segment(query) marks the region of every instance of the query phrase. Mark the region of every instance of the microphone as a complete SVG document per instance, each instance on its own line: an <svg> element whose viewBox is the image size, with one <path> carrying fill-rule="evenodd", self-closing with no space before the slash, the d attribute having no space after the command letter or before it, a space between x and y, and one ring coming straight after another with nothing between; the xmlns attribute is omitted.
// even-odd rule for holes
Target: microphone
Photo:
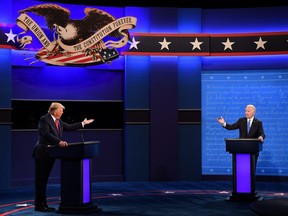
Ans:
<svg viewBox="0 0 288 216"><path fill-rule="evenodd" d="M83 134L81 132L81 139L83 143L84 145L85 143L85 142Z"/></svg>

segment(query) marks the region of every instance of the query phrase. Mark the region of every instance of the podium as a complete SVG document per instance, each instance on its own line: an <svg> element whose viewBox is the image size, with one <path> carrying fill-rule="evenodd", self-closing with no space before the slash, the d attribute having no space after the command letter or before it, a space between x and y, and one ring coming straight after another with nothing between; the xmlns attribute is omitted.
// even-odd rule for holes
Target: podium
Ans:
<svg viewBox="0 0 288 216"><path fill-rule="evenodd" d="M69 143L68 147L62 148L55 146L48 146L48 152L50 157L53 157L61 160L61 200L59 206L58 213L64 213L81 214L97 212L102 210L98 206L92 203L92 189L91 191L92 183L91 178L92 164L92 158L98 155L99 147L99 141L87 141L89 142Z"/></svg>
<svg viewBox="0 0 288 216"><path fill-rule="evenodd" d="M260 199L260 197L255 191L255 187L256 177L255 177L257 157L258 157L260 151L262 151L262 142L257 139L229 139L225 139L226 143L226 151L232 154L233 176L233 190L231 195L226 199L232 201L255 201Z"/></svg>

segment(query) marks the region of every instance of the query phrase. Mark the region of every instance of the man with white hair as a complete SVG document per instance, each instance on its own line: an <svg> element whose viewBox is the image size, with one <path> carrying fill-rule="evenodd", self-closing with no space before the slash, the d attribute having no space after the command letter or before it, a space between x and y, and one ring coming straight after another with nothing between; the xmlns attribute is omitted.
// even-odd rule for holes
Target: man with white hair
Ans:
<svg viewBox="0 0 288 216"><path fill-rule="evenodd" d="M234 130L239 129L239 138L256 138L263 142L265 138L265 135L263 127L262 122L254 117L256 110L255 106L251 104L249 104L248 106L247 104L245 111L245 115L246 117L239 118L236 123L230 124L226 123L223 117L217 118L217 120L225 129L230 130Z"/></svg>

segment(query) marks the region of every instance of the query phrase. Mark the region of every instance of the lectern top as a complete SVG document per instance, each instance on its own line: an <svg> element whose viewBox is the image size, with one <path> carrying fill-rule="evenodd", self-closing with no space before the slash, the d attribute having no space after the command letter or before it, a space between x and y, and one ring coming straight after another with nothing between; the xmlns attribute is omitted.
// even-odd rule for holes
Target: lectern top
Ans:
<svg viewBox="0 0 288 216"><path fill-rule="evenodd" d="M225 139L226 143L226 151L230 152L231 153L257 153L261 151L262 151L262 144L263 144L260 140L256 139L248 139L243 138L239 139Z"/></svg>
<svg viewBox="0 0 288 216"><path fill-rule="evenodd" d="M232 141L237 142L241 141L248 142L261 142L259 139L255 138L225 138L225 141L229 141L234 142Z"/></svg>
<svg viewBox="0 0 288 216"><path fill-rule="evenodd" d="M99 149L99 141L88 141L84 142L81 142L69 143L67 147L63 148L61 148L57 146L48 146L48 152L50 157L59 158L90 158L95 156L98 155Z"/></svg>
<svg viewBox="0 0 288 216"><path fill-rule="evenodd" d="M98 141L87 141L83 142L78 142L68 143L68 145L83 145L96 144L101 142Z"/></svg>
<svg viewBox="0 0 288 216"><path fill-rule="evenodd" d="M87 141L83 142L76 142L68 143L68 146L73 146L82 145L86 145L97 144L101 142L99 141ZM49 148L53 147L57 147L59 146L52 145L48 145Z"/></svg>

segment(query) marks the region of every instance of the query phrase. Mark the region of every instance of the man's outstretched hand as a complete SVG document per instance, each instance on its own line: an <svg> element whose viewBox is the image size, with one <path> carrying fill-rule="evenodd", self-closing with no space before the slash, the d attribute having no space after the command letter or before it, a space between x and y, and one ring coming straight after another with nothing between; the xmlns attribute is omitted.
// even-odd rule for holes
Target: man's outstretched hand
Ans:
<svg viewBox="0 0 288 216"><path fill-rule="evenodd" d="M88 119L86 118L82 121L83 125L84 125L92 123L94 120L95 119Z"/></svg>

